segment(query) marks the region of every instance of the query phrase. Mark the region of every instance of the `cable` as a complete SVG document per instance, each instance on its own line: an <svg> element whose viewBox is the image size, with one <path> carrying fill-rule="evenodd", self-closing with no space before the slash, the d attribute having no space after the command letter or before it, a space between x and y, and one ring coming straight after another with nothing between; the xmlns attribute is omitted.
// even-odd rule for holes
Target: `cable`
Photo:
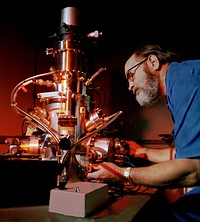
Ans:
<svg viewBox="0 0 200 222"><path fill-rule="evenodd" d="M33 120L38 124L53 137L56 142L59 143L59 139L56 134L55 134L50 130L49 129L46 125L38 120L34 117L18 107L16 102L18 91L22 89L23 90L25 90L25 86L31 84L29 83L34 83L33 79L34 80L39 77L45 76L53 74L55 74L55 72L50 72L46 73L43 73L36 76L33 76L26 79L17 84L12 91L11 96L11 106L14 108L18 115L20 115L20 113L24 114L24 116L26 116Z"/></svg>
<svg viewBox="0 0 200 222"><path fill-rule="evenodd" d="M65 161L65 158L67 157L65 157L70 150L81 142L94 134L99 132L103 129L105 128L115 120L121 115L122 115L123 112L121 111L119 111L117 112L112 115L106 118L109 120L103 125L97 129L90 133L80 138L76 143L72 144L72 145L69 149L67 153L64 155L63 156L61 160L59 161L62 163L66 162Z"/></svg>

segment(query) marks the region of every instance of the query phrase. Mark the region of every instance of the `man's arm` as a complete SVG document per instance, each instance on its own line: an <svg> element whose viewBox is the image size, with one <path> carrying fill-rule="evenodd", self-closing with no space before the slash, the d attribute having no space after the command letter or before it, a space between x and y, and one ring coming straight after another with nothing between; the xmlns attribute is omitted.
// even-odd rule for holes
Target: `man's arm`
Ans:
<svg viewBox="0 0 200 222"><path fill-rule="evenodd" d="M149 160L149 161L154 163L158 163L170 160L170 159L174 159L175 151L175 147L163 148L147 148L143 147L135 142L133 141L127 141L128 145L129 143L130 151L130 155L136 158L143 158Z"/></svg>
<svg viewBox="0 0 200 222"><path fill-rule="evenodd" d="M157 188L158 187L174 188L195 186L200 184L200 159L175 159L155 164L145 167L136 167L132 168L130 173L130 177L135 184L153 187ZM104 162L103 165L100 164L94 168L96 171L92 173L88 173L87 178L90 179L103 181L112 180L121 180L124 174L125 168L120 167L112 163L108 162ZM102 166L106 165L106 167Z"/></svg>

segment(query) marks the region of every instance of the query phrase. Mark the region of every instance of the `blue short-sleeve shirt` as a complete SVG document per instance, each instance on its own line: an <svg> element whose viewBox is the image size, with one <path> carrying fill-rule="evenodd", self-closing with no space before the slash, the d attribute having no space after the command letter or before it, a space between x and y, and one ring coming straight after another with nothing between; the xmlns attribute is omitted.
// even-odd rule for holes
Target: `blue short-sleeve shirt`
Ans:
<svg viewBox="0 0 200 222"><path fill-rule="evenodd" d="M200 60L189 60L178 63L179 62L172 62L169 66L166 77L166 94L167 98L168 106L171 112L174 123L174 141L176 149L176 154L175 158L187 158L200 157Z"/></svg>

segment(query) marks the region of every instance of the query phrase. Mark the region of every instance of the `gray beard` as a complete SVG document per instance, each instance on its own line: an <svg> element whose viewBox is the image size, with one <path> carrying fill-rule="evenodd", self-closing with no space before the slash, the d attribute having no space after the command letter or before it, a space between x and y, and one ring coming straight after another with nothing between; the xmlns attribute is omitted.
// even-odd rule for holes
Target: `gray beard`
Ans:
<svg viewBox="0 0 200 222"><path fill-rule="evenodd" d="M158 85L158 78L154 76L147 74L147 84L145 89L141 89L139 93L139 94L136 95L136 99L140 105L141 106L150 106L154 104L159 100Z"/></svg>

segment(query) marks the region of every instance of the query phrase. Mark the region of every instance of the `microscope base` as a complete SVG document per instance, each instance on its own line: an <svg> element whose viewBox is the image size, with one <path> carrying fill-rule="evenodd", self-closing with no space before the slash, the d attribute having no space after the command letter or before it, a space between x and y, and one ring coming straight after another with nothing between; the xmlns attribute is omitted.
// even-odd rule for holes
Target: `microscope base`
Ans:
<svg viewBox="0 0 200 222"><path fill-rule="evenodd" d="M101 183L83 182L77 182L73 183L67 184L67 189L65 190L61 190L57 188L51 190L50 195L49 212L52 212L70 216L83 217L87 216L90 213L98 207L108 201L108 185L106 184Z"/></svg>

